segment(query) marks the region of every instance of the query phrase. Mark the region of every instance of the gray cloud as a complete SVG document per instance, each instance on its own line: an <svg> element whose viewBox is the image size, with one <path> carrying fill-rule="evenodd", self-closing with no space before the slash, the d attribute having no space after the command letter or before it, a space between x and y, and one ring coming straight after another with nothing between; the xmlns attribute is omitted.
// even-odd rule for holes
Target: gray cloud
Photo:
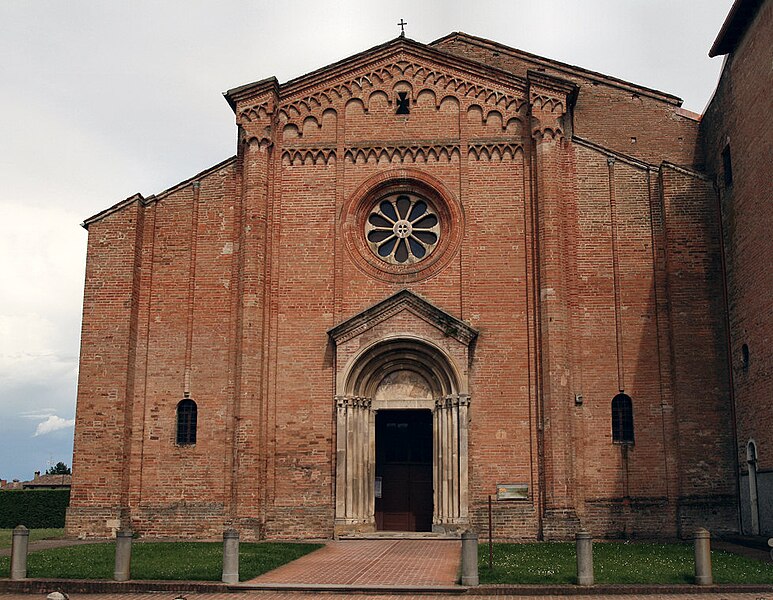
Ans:
<svg viewBox="0 0 773 600"><path fill-rule="evenodd" d="M0 476L28 478L49 460L69 462L73 432L70 426L35 436L35 420L58 425L74 417L86 234L77 223L135 192L156 193L234 154L236 135L233 114L220 96L223 90L273 75L283 82L398 36L397 20L406 19L408 37L427 43L456 29L682 96L688 109L702 111L716 83L722 59L709 59L706 54L731 5L731 0L706 0L700 3L681 0L556 0L538 3L531 0L394 0L387 3L242 0L138 0L120 3L85 0L0 1L0 181L0 277L4 283L0 288Z"/></svg>

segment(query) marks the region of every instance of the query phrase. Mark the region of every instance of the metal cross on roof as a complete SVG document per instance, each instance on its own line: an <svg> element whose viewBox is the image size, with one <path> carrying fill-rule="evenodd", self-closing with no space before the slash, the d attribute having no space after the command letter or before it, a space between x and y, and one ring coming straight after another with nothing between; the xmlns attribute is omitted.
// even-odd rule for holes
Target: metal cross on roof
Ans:
<svg viewBox="0 0 773 600"><path fill-rule="evenodd" d="M401 28L401 32L400 36L403 37L405 36L404 26L407 25L407 22L403 22L405 21L401 18L401 20L398 24Z"/></svg>

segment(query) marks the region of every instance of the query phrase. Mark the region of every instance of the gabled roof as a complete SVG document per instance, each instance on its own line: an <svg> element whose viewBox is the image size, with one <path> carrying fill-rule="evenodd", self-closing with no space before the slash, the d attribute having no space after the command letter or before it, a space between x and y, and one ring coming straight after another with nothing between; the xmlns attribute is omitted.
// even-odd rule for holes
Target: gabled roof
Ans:
<svg viewBox="0 0 773 600"><path fill-rule="evenodd" d="M370 328L405 309L410 311L442 331L447 336L452 337L464 345L468 345L478 336L478 331L464 322L422 298L409 290L404 289L339 324L328 331L328 335L333 339L336 344L349 339Z"/></svg>
<svg viewBox="0 0 773 600"><path fill-rule="evenodd" d="M459 40L469 44L488 48L517 57L538 67L546 67L570 75L580 76L588 79L649 96L677 106L682 106L682 99L674 95L633 83L611 76L556 60L540 56L490 40L461 32L452 32L430 43L432 47L439 46L448 41Z"/></svg>
<svg viewBox="0 0 773 600"><path fill-rule="evenodd" d="M68 474L46 474L42 475L37 475L33 480L22 482L22 487L26 489L39 487L44 488L63 488L71 486L72 476Z"/></svg>
<svg viewBox="0 0 773 600"><path fill-rule="evenodd" d="M139 202L144 205L148 205L152 202L159 200L172 193L226 166L227 165L236 161L236 156L233 156L221 162L200 172L192 177L185 180L157 194L145 197L139 192L115 204L84 220L81 224L82 227L88 230L89 225L99 221L112 214L121 210L135 202Z"/></svg>
<svg viewBox="0 0 773 600"><path fill-rule="evenodd" d="M350 72L356 71L374 62L405 51L417 56L443 64L456 69L462 69L480 77L502 84L525 90L526 82L525 78L495 67L459 56L405 37L399 36L391 40L281 84L273 77L237 87L227 91L224 95L230 106L235 110L236 102L246 98L262 94L272 89L282 98L303 94L305 90L342 76Z"/></svg>
<svg viewBox="0 0 773 600"><path fill-rule="evenodd" d="M763 0L736 0L730 10L709 52L709 57L714 57L731 53L733 52L749 27L763 3Z"/></svg>

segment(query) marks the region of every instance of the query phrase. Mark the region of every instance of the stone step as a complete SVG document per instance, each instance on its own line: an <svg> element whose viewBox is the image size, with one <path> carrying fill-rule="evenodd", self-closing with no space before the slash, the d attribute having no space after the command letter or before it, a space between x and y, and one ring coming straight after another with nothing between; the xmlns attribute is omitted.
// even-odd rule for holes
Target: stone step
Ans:
<svg viewBox="0 0 773 600"><path fill-rule="evenodd" d="M342 541L349 540L457 540L461 539L461 532L442 532L409 532L385 531L383 532L349 533L339 536L338 539Z"/></svg>

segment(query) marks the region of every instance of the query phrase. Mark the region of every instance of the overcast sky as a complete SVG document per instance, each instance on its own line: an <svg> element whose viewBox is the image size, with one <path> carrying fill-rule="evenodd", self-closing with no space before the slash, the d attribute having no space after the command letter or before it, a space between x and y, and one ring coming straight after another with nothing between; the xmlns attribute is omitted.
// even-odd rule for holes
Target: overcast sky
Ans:
<svg viewBox="0 0 773 600"><path fill-rule="evenodd" d="M702 112L717 82L722 58L708 59L708 51L730 7L732 0L435 0L342 1L130 0L0 0L0 305L0 479L24 479L60 460L71 464L81 308L87 234L79 222L138 191L147 196L161 191L236 153L234 116L220 92L273 75L283 82L398 36L398 20L407 20L406 36L426 44L452 31L462 31L683 97L685 109Z"/></svg>

